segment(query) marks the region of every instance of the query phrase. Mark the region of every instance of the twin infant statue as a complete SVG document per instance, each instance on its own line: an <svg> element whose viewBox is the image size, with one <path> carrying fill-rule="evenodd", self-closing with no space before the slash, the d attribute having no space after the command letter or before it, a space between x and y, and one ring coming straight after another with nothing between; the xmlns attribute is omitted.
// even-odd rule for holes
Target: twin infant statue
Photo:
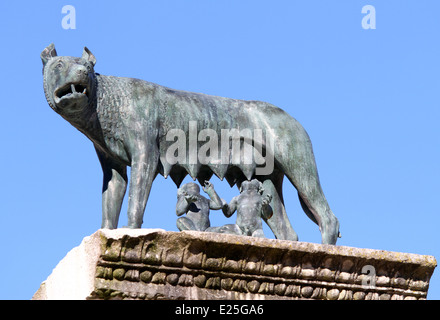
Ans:
<svg viewBox="0 0 440 320"><path fill-rule="evenodd" d="M180 231L185 230L192 230L233 234L257 237L264 237L262 223L262 219L267 220L272 216L272 209L269 204L272 198L269 194L263 196L263 187L260 181L253 179L254 180L242 182L240 189L240 195L233 198L229 204L218 196L213 186L209 181L205 181L203 191L208 194L210 199L206 198L200 194L200 188L198 184L191 182L186 184L178 189L177 196L176 212L177 216L181 216L186 213L186 216L178 218L177 222L177 226ZM229 224L219 227L210 227L209 213L210 209L215 210L222 210L224 215L229 218L237 211L237 218L235 224Z"/></svg>

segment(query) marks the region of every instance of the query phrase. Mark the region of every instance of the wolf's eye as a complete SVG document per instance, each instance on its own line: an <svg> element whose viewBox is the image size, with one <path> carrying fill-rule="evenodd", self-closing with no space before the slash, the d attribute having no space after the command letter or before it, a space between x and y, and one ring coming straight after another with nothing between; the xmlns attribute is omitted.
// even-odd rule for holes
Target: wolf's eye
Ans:
<svg viewBox="0 0 440 320"><path fill-rule="evenodd" d="M63 67L63 63L62 62L58 62L56 66L54 67L57 69L62 69Z"/></svg>

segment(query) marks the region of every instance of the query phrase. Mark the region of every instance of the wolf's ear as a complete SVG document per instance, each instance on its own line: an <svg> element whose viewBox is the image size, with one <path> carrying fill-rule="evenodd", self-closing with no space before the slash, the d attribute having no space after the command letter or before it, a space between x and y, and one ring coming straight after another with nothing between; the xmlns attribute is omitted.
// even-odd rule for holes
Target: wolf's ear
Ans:
<svg viewBox="0 0 440 320"><path fill-rule="evenodd" d="M84 47L83 54L82 53L82 58L89 61L93 64L93 67L96 63L96 58L87 47Z"/></svg>
<svg viewBox="0 0 440 320"><path fill-rule="evenodd" d="M50 45L43 50L40 56L42 60L43 64L44 66L50 58L57 56L57 52L56 51L53 43L50 44Z"/></svg>

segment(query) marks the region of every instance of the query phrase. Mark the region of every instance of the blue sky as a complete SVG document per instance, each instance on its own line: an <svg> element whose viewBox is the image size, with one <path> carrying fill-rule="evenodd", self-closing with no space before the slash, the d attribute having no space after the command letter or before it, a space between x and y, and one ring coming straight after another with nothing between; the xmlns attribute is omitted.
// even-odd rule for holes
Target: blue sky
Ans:
<svg viewBox="0 0 440 320"><path fill-rule="evenodd" d="M49 108L43 93L40 52L53 41L59 55L80 56L85 45L98 58L95 70L101 74L139 78L173 88L240 99L267 101L280 107L301 122L311 137L322 186L331 207L341 224L339 245L432 255L439 259L440 133L440 63L439 20L440 1L386 1L358 0L332 1L248 1L64 1L0 1L2 120L0 128L2 181L0 186L1 252L0 272L3 276L0 288L0 299L29 299L62 258L85 237L99 229L101 222L101 169L91 142ZM176 188L172 181L159 176L154 183L144 218L144 228L161 228L177 232L175 210ZM301 210L294 187L286 181L284 185L285 203L290 220L301 241L321 242L319 229ZM376 30L364 30L361 25L363 6L369 4L376 8ZM62 8L72 4L76 10L76 30L62 29ZM239 192L214 177L212 181L221 197L228 201ZM436 270L432 278L428 299L440 299L440 271ZM211 213L211 225L232 223L217 210ZM118 225L126 223L126 202ZM273 237L271 230L265 228L266 236Z"/></svg>

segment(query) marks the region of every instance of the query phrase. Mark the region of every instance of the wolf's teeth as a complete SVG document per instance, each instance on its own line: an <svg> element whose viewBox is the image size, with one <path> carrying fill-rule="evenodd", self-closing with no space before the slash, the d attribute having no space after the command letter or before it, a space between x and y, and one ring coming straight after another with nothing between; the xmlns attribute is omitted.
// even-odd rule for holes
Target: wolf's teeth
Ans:
<svg viewBox="0 0 440 320"><path fill-rule="evenodd" d="M86 94L86 89L85 87L82 93L85 94Z"/></svg>
<svg viewBox="0 0 440 320"><path fill-rule="evenodd" d="M74 93L76 92L74 84L71 84L71 88L73 94Z"/></svg>

